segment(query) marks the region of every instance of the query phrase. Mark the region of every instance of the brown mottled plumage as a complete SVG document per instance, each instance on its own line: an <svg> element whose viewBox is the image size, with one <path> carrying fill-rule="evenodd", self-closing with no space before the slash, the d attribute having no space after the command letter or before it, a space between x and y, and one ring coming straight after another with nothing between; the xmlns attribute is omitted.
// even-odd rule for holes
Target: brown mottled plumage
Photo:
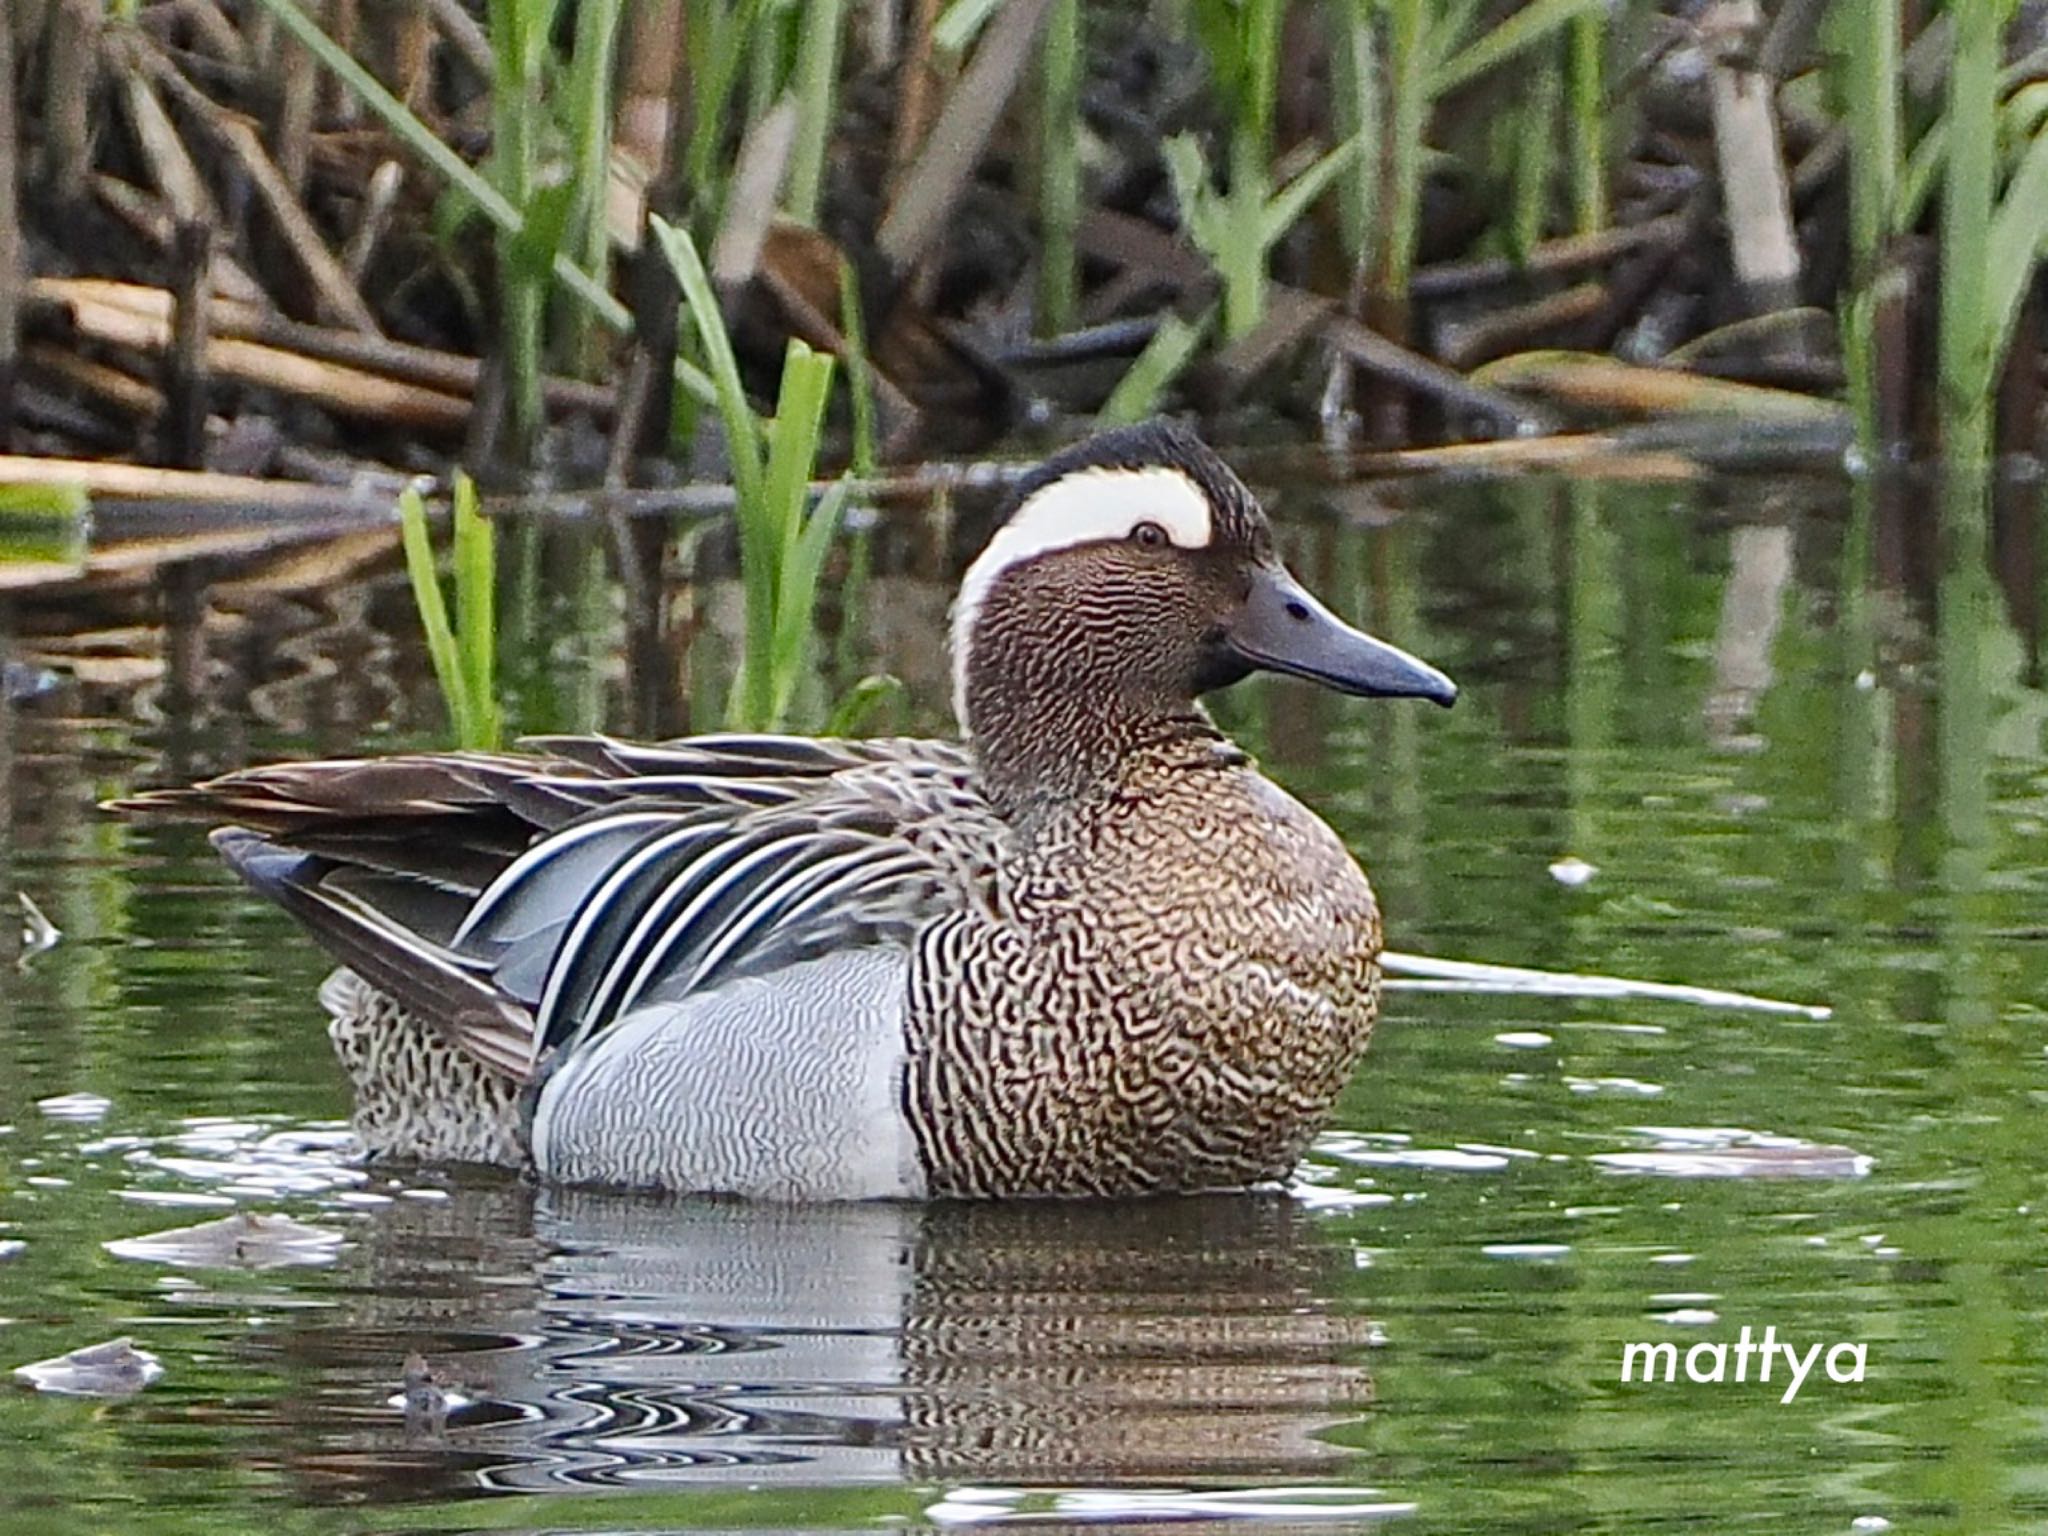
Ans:
<svg viewBox="0 0 2048 1536"><path fill-rule="evenodd" d="M1124 1194L1237 1186L1285 1177L1352 1072L1377 1012L1381 923L1367 879L1337 837L1214 729L1196 699L1257 669L1296 673L1349 693L1454 697L1443 675L1336 620L1280 567L1263 512L1222 462L1186 433L1155 426L1108 434L1058 457L1021 483L1010 515L964 578L954 626L956 701L971 745L714 736L644 748L600 739L545 740L540 757L457 755L255 769L120 807L243 822L215 835L236 870L300 919L346 967L325 989L335 1045L357 1091L357 1128L374 1152L531 1165L545 1178L798 1198Z"/></svg>
<svg viewBox="0 0 2048 1536"><path fill-rule="evenodd" d="M1372 894L1355 861L1327 827L1212 734L1190 724L1186 733L1129 754L1112 777L1072 803L1042 813L1002 867L999 916L965 912L940 920L921 938L912 972L908 1089L911 1121L935 1194L1004 1195L1055 1189L1107 1194L1227 1187L1285 1177L1331 1106L1367 1042L1377 1005L1380 925Z"/></svg>

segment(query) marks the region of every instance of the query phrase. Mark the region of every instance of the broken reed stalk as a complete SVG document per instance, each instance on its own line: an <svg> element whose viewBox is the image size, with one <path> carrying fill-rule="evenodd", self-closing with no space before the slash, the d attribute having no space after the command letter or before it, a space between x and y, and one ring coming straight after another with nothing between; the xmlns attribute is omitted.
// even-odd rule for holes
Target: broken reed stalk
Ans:
<svg viewBox="0 0 2048 1536"><path fill-rule="evenodd" d="M314 290L322 315L370 335L381 334L374 315L340 261L334 256L304 208L292 182L264 148L254 129L238 116L227 113L183 76L175 64L153 46L137 39L131 46L131 67L144 72L164 88L240 166L270 214L288 252Z"/></svg>
<svg viewBox="0 0 2048 1536"><path fill-rule="evenodd" d="M335 406L322 382L341 388L338 409L361 416L371 400L355 398L354 381L361 374L446 395L473 397L480 387L482 364L468 356L286 319L257 304L216 296L209 303L209 326L216 343L224 339L255 343L268 350L261 354L235 354L244 367L272 354L295 356L303 361L344 365L338 375L312 370L252 374L245 381L303 394ZM67 307L80 331L97 339L155 354L166 343L173 299L164 289L93 278L37 278L28 287L30 298ZM551 412L585 411L604 422L616 412L616 393L608 386L551 376L543 379L543 400Z"/></svg>
<svg viewBox="0 0 2048 1536"><path fill-rule="evenodd" d="M163 361L165 408L160 436L161 457L174 468L199 469L204 464L210 376L208 356L210 307L207 290L212 244L212 225L190 220L178 226L174 242L174 290L170 342Z"/></svg>
<svg viewBox="0 0 2048 1536"><path fill-rule="evenodd" d="M1756 0L1720 0L1702 23L1715 33L1721 52L1710 74L1709 93L1722 197L1732 258L1744 301L1752 314L1768 313L1797 303L1801 261L1795 230L1771 80L1752 67L1749 57L1763 21Z"/></svg>
<svg viewBox="0 0 2048 1536"><path fill-rule="evenodd" d="M313 399L340 414L383 423L459 433L470 420L470 401L459 396L274 347L233 338L212 337L206 348L207 367L224 377ZM94 339L153 355L164 353L172 342L168 297L160 290L143 290L164 302L151 313L125 303L99 299L76 290L86 280L70 280L71 290L55 289L69 309L78 332ZM30 286L33 294L51 293L59 280L39 279Z"/></svg>
<svg viewBox="0 0 2048 1536"><path fill-rule="evenodd" d="M78 205L90 183L93 110L100 68L101 7L96 0L56 0L49 15L44 56L65 62L64 67L43 70L44 183L61 218Z"/></svg>
<svg viewBox="0 0 2048 1536"><path fill-rule="evenodd" d="M368 510L385 504L370 500L357 488L287 481L204 471L188 471L117 462L0 454L0 485L54 487L76 486L94 498L211 503L277 511Z"/></svg>
<svg viewBox="0 0 2048 1536"><path fill-rule="evenodd" d="M524 229L527 216L428 127L345 50L339 47L291 0L257 0L413 152L472 201L496 230L515 235ZM621 333L631 332L632 315L606 288L559 251L552 260L553 277L610 328Z"/></svg>
<svg viewBox="0 0 2048 1536"><path fill-rule="evenodd" d="M998 10L913 161L899 182L876 236L877 249L899 271L907 271L937 237L975 170L1013 92L1029 70L1037 36L1049 12L1052 0L1013 0Z"/></svg>

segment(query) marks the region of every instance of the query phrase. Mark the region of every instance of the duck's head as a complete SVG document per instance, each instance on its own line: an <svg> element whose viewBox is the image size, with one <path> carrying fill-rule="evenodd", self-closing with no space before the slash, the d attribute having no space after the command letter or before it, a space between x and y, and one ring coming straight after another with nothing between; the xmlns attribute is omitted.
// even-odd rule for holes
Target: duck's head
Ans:
<svg viewBox="0 0 2048 1536"><path fill-rule="evenodd" d="M1339 620L1288 572L1278 558L1270 522L1254 497L1222 460L1187 430L1164 422L1105 432L1052 458L1018 485L1006 517L962 580L952 630L956 708L987 769L991 753L1039 756L1030 743L1053 743L1060 752L1084 752L1096 735L1190 714L1199 696L1261 670L1302 677L1353 696L1420 697L1449 706L1458 690L1440 670Z"/></svg>

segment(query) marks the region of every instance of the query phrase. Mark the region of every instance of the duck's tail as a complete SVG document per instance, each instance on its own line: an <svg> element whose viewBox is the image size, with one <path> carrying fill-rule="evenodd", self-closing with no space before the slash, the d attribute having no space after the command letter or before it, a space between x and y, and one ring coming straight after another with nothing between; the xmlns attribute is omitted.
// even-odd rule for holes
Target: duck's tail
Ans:
<svg viewBox="0 0 2048 1536"><path fill-rule="evenodd" d="M524 1165L524 1101L533 1070L535 1033L531 1012L493 982L488 966L458 954L383 910L353 885L389 879L281 846L256 832L230 826L213 832L211 840L229 866L256 891L283 906L342 964L321 989L321 1002L330 1016L329 1035L355 1093L354 1127L374 1156Z"/></svg>

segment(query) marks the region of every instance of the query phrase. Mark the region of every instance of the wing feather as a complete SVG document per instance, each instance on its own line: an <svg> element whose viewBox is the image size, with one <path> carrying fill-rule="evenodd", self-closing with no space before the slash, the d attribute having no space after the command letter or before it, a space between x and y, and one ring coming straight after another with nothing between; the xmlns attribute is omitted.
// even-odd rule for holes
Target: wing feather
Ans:
<svg viewBox="0 0 2048 1536"><path fill-rule="evenodd" d="M955 744L904 739L860 741L734 734L642 745L601 737L545 737L528 744L536 755L462 753L277 765L115 802L115 810L237 823L214 836L226 860L255 888L281 903L341 962L495 1069L526 1079L550 1053L579 1049L644 1000L671 1001L838 951L903 944L937 915L983 901L1006 833L981 794L967 750Z"/></svg>

